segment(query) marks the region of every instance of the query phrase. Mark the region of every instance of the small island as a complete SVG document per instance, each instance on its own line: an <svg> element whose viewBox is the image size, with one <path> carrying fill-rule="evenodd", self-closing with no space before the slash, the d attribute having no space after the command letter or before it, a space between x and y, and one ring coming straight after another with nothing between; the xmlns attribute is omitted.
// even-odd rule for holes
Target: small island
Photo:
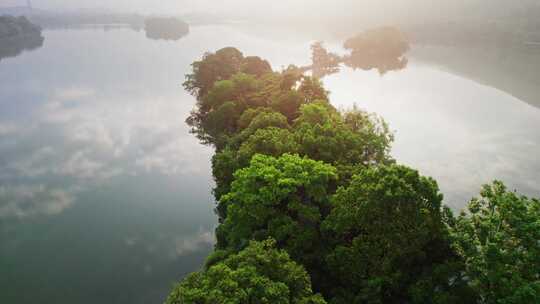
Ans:
<svg viewBox="0 0 540 304"><path fill-rule="evenodd" d="M9 57L14 57L20 54L25 50L32 50L43 46L44 38L42 35L40 27L30 22L26 17L0 16L0 60Z"/></svg>
<svg viewBox="0 0 540 304"><path fill-rule="evenodd" d="M328 51L321 40L312 44L311 48L312 52L312 65L301 67L298 72L303 73L311 70L312 76L319 79L332 74L339 72L343 64L348 67L354 69L369 70L376 69L382 76L390 71L395 71L404 69L408 65L408 60L405 56L410 49L410 45L407 36L397 28L393 27L379 27L362 32L348 39L344 42L343 47L350 54L340 55Z"/></svg>
<svg viewBox="0 0 540 304"><path fill-rule="evenodd" d="M179 19L172 17L150 17L145 20L145 26L146 36L151 39L172 40L178 40L185 36L189 33L189 25L185 22Z"/></svg>

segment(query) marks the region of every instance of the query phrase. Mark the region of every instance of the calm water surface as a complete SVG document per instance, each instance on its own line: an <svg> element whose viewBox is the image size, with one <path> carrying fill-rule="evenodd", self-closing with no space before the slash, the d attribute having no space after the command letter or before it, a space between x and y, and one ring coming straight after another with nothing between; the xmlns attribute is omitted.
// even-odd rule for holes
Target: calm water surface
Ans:
<svg viewBox="0 0 540 304"><path fill-rule="evenodd" d="M226 46L236 46L246 53L268 58L276 69L291 63L299 65L309 63L309 38L287 38L269 31L263 35L222 26L193 27L190 36L175 42L148 40L143 33L124 29L107 31L88 29L44 32L45 42L43 48L0 61L0 303L161 303L173 283L201 266L214 241L212 232L216 224L211 193L210 148L200 145L189 132L184 120L194 104L194 99L183 91L181 84L190 64L204 53ZM451 73L413 57L407 69L380 76L375 72L344 71L325 79L333 103L339 107L359 106L384 117L396 133L393 155L400 162L414 167L438 180L449 205L459 209L477 192L481 184L497 178L525 194L539 196L540 110L504 92Z"/></svg>

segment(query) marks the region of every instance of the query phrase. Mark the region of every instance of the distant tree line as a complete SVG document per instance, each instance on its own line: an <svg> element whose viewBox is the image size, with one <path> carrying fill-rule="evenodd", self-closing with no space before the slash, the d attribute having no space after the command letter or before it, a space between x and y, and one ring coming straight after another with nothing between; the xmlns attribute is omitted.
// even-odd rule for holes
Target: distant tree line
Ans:
<svg viewBox="0 0 540 304"><path fill-rule="evenodd" d="M389 155L394 136L383 119L355 107L340 111L330 104L327 92L317 78L304 75L298 67L291 66L281 71L274 71L266 60L253 56L245 56L237 49L229 47L205 55L193 64L184 84L185 89L196 97L197 103L187 122L201 142L215 148L212 164L219 222L216 232L217 245L202 270L190 275L174 287L167 300L166 304L261 303L439 303L486 303L511 304L540 302L540 202L509 191L499 182L484 186L480 196L470 202L467 210L457 216L445 205L436 181L411 168L399 164ZM364 61L361 66L366 68L379 65L377 54L355 54L355 50L345 61L357 56L374 59L375 63ZM343 60L315 49L328 59L328 66ZM365 39L352 39L348 44L354 49L365 43Z"/></svg>

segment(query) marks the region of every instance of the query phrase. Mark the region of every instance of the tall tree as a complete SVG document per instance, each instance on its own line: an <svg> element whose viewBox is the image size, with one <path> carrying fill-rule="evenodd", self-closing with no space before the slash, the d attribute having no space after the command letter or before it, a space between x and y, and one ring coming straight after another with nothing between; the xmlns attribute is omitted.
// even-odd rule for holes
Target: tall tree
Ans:
<svg viewBox="0 0 540 304"><path fill-rule="evenodd" d="M448 272L450 263L454 263L457 258L451 249L449 234L443 221L442 198L436 183L433 179L420 176L418 172L403 166L392 165L367 168L354 177L350 186L338 190L332 201L332 211L323 224L323 230L334 245L326 259L330 273L331 290L329 294L335 298L336 303L413 303L415 299L422 299L416 303L423 303L427 300L432 303L445 303L459 300L448 296L441 302L425 297L426 292L439 297L456 289L466 289L458 272ZM426 282L431 282L427 287L421 285Z"/></svg>
<svg viewBox="0 0 540 304"><path fill-rule="evenodd" d="M329 194L335 190L336 170L330 165L295 155L285 154L278 158L258 154L253 157L249 167L237 171L230 192L222 197L219 208L226 208L227 216L222 224L217 228L218 248L242 248L250 239L262 240L268 237L274 238L277 242L278 247L286 250L294 260L304 265L312 275L316 275L322 263L322 240L320 234L320 224L330 209Z"/></svg>

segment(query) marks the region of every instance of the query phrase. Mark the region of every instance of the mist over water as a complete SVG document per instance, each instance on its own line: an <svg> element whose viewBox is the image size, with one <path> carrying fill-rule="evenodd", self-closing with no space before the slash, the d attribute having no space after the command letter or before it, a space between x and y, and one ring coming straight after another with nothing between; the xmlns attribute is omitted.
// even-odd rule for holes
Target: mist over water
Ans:
<svg viewBox="0 0 540 304"><path fill-rule="evenodd" d="M345 67L323 79L333 105L339 108L359 107L382 116L396 134L391 155L400 163L419 169L422 174L436 178L447 204L458 211L486 183L498 178L520 193L537 197L540 193L540 166L537 155L540 148L539 48L535 46L534 20L508 22L510 13L533 14L538 7L535 1L523 1L514 6L502 1L485 8L486 0L442 2L419 0L403 4L392 1L294 1L278 5L269 1L236 0L217 5L212 1L117 1L34 0L33 7L53 11L80 10L135 12L145 14L191 15L194 20L205 20L201 15L219 16L219 21L190 27L189 33L157 40L148 39L145 30L128 25L98 25L68 29L44 29L40 42L22 50L0 46L11 51L0 57L0 291L0 303L33 303L38 299L44 303L162 303L173 284L188 273L199 269L215 243L214 229L217 225L212 194L211 148L200 144L184 121L197 101L180 86L192 63L206 52L233 45L246 54L266 58L277 71L291 64L303 66L311 65L310 46L315 40L323 40L330 51L343 55L342 40L372 25L399 24L410 31L413 41L403 68L383 72ZM488 36L453 36L453 31L419 31L416 24L438 19L442 12L456 20L483 20L485 13L505 21L498 22L524 34L514 41ZM0 7L26 5L12 0ZM321 23L291 26L320 18ZM513 48L496 48L497 43L512 44Z"/></svg>

